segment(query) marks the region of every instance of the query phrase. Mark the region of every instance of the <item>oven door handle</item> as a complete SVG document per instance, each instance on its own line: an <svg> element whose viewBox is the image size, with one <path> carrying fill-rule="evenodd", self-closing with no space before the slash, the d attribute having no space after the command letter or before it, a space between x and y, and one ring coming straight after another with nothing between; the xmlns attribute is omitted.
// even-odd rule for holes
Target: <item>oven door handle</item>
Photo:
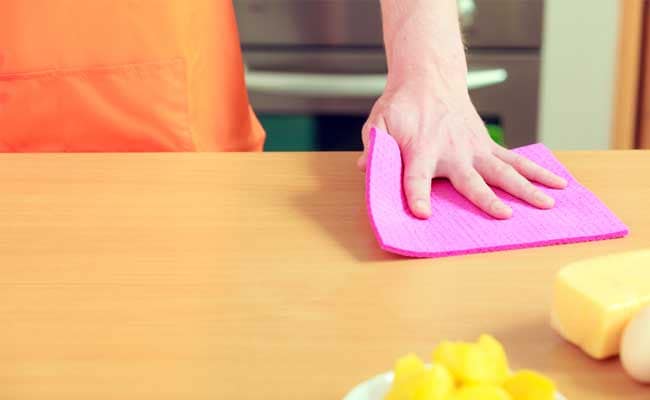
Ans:
<svg viewBox="0 0 650 400"><path fill-rule="evenodd" d="M277 95L287 95L304 97L331 98L345 97L350 98L376 98L382 94L386 83L386 74L336 74L302 73L246 70L246 84L249 91L259 93ZM498 68L494 69L484 69L470 70L467 79L467 86L471 90L497 85L506 81L508 76L505 69Z"/></svg>

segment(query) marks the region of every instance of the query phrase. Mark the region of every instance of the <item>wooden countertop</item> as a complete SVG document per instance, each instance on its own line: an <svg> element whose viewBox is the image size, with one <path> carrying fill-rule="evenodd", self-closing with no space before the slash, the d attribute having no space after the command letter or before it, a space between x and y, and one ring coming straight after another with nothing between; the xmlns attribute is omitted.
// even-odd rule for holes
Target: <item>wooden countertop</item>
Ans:
<svg viewBox="0 0 650 400"><path fill-rule="evenodd" d="M472 339L486 331L504 341L514 366L535 368L552 376L570 400L649 399L650 389L630 382L616 360L596 363L562 340L548 327L549 297L555 272L564 264L585 256L642 248L650 244L650 152L561 153L559 157L575 175L628 224L632 234L626 239L430 260L410 260L380 252L366 218L363 197L363 176L355 170L356 154L238 154L0 155L0 399L339 399L356 383L391 367L397 357L412 350L427 358L436 342L443 339Z"/></svg>

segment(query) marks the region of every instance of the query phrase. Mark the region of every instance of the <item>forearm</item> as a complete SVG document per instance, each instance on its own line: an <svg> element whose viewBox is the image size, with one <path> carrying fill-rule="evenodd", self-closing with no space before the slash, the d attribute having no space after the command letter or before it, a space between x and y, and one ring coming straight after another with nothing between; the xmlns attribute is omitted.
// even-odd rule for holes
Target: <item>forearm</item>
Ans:
<svg viewBox="0 0 650 400"><path fill-rule="evenodd" d="M389 73L389 84L406 79L418 78L426 81L430 80L436 86L441 84L454 92L466 91L466 83L467 67L458 18L457 0L381 0L384 37Z"/></svg>

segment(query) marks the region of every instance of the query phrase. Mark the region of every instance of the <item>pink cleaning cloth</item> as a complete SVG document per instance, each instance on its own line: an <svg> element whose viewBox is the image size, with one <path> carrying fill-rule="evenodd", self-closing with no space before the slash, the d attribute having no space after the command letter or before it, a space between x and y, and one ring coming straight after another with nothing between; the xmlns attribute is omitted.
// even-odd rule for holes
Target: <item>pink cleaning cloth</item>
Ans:
<svg viewBox="0 0 650 400"><path fill-rule="evenodd" d="M567 189L556 190L537 185L556 200L555 206L548 210L540 210L496 188L495 193L513 209L513 216L506 220L497 220L484 213L459 194L447 180L433 180L431 194L432 216L426 220L417 219L410 212L402 189L402 161L398 145L390 135L378 129L373 129L370 135L369 155L366 176L366 201L372 227L382 249L402 255L414 257L436 257L598 240L622 237L628 234L628 228L593 194L577 182L544 145L537 144L519 148L514 151L568 180Z"/></svg>

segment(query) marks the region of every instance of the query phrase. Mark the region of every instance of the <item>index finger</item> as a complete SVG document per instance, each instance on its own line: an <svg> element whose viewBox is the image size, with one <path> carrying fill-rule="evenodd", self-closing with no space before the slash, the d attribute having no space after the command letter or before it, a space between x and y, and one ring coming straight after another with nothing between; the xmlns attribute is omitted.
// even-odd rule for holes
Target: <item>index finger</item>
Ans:
<svg viewBox="0 0 650 400"><path fill-rule="evenodd" d="M544 185L551 188L562 189L566 187L568 183L565 179L540 166L527 158L505 148L499 147L495 152L495 156L513 167L520 174L526 178Z"/></svg>
<svg viewBox="0 0 650 400"><path fill-rule="evenodd" d="M512 209L500 200L475 169L468 167L450 176L450 180L455 189L475 205L488 214L499 219L506 219L512 216Z"/></svg>

